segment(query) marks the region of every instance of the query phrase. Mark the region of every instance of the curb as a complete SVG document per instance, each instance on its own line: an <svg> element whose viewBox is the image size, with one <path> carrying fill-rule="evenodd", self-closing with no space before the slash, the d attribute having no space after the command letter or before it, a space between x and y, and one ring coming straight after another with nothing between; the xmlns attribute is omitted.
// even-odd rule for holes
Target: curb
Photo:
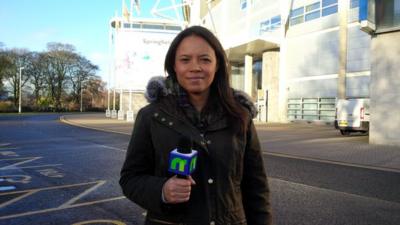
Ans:
<svg viewBox="0 0 400 225"><path fill-rule="evenodd" d="M315 162L331 164L343 166L353 167L358 168L376 170L387 172L400 173L400 170L398 169L386 167L382 167L370 165L360 164L348 162L343 162L334 160L317 158L311 157L298 156L289 154L278 153L270 152L265 152L261 153L264 155L268 155L278 157L288 158L302 160L310 161Z"/></svg>
<svg viewBox="0 0 400 225"><path fill-rule="evenodd" d="M105 132L112 133L120 134L125 135L131 135L130 133L126 133L115 131L102 129L100 128L96 128L88 126L87 126L77 123L72 122L66 119L65 118L64 116L60 116L59 119L60 122L73 126L89 129L94 130Z"/></svg>

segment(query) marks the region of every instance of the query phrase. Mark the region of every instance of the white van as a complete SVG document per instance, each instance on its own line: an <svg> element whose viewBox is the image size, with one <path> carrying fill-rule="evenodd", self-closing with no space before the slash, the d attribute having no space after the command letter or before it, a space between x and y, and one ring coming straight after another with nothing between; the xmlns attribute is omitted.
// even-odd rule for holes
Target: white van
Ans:
<svg viewBox="0 0 400 225"><path fill-rule="evenodd" d="M336 106L336 111L335 128L340 130L342 135L350 135L351 132L359 132L367 134L369 130L369 123L370 119L369 108L370 103L369 99L363 98L356 99L338 99Z"/></svg>

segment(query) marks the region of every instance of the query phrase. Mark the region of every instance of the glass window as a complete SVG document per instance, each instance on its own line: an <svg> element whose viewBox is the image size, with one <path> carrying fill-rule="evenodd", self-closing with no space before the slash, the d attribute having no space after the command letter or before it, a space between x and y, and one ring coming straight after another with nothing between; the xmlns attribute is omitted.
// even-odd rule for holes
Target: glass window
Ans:
<svg viewBox="0 0 400 225"><path fill-rule="evenodd" d="M252 69L253 75L253 87L258 87L255 89L262 89L262 61L255 61L253 64L253 71ZM256 92L255 95L256 97Z"/></svg>
<svg viewBox="0 0 400 225"><path fill-rule="evenodd" d="M329 7L323 9L322 12L322 16L327 16L338 12L338 6L336 5Z"/></svg>
<svg viewBox="0 0 400 225"><path fill-rule="evenodd" d="M270 24L270 20L268 20L270 19L266 20L262 22L261 21L261 25L265 27L265 26L269 26Z"/></svg>
<svg viewBox="0 0 400 225"><path fill-rule="evenodd" d="M304 22L304 17L302 16L298 16L300 17L297 17L290 19L290 25L296 25Z"/></svg>
<svg viewBox="0 0 400 225"><path fill-rule="evenodd" d="M240 3L241 9L243 10L247 8L247 0L241 0Z"/></svg>
<svg viewBox="0 0 400 225"><path fill-rule="evenodd" d="M320 7L320 2L318 2L305 6L305 11L308 12L319 9Z"/></svg>
<svg viewBox="0 0 400 225"><path fill-rule="evenodd" d="M319 11L315 11L311 13L306 14L305 19L305 21L308 21L316 19L320 17L320 11L318 10Z"/></svg>
<svg viewBox="0 0 400 225"><path fill-rule="evenodd" d="M132 24L132 28L139 28L142 26L140 24L134 23Z"/></svg>
<svg viewBox="0 0 400 225"><path fill-rule="evenodd" d="M262 34L264 32L270 31L278 29L281 25L281 16L279 15L266 20L261 22L260 25L260 34Z"/></svg>
<svg viewBox="0 0 400 225"><path fill-rule="evenodd" d="M270 29L270 21L268 20L266 20L260 23L260 34L265 33L263 32L268 32Z"/></svg>
<svg viewBox="0 0 400 225"><path fill-rule="evenodd" d="M183 29L179 26L166 26L166 29L169 30L176 30L179 31Z"/></svg>
<svg viewBox="0 0 400 225"><path fill-rule="evenodd" d="M280 15L278 16L272 17L271 20L271 29L274 30L279 28L281 24L281 17Z"/></svg>
<svg viewBox="0 0 400 225"><path fill-rule="evenodd" d="M123 26L125 28L130 28L131 26L131 24L129 23L124 23Z"/></svg>
<svg viewBox="0 0 400 225"><path fill-rule="evenodd" d="M272 17L271 20L271 24L274 24L282 22L281 21L281 16L274 16L276 17Z"/></svg>
<svg viewBox="0 0 400 225"><path fill-rule="evenodd" d="M338 0L322 0L322 7L325 7L331 5L339 3L338 2Z"/></svg>
<svg viewBox="0 0 400 225"><path fill-rule="evenodd" d="M387 0L383 1L376 1L376 19L378 31L380 29L386 29L396 27L400 27L400 0Z"/></svg>
<svg viewBox="0 0 400 225"><path fill-rule="evenodd" d="M274 30L278 29L281 25L280 21L279 23L273 24L271 25L271 29Z"/></svg>
<svg viewBox="0 0 400 225"><path fill-rule="evenodd" d="M164 26L162 25L145 24L143 24L143 29L154 29L163 30L164 28Z"/></svg>
<svg viewBox="0 0 400 225"><path fill-rule="evenodd" d="M359 0L351 0L350 4L350 8L354 8L359 7Z"/></svg>
<svg viewBox="0 0 400 225"><path fill-rule="evenodd" d="M305 14L304 13L304 7L300 7L302 8L298 8L291 11L291 18Z"/></svg>

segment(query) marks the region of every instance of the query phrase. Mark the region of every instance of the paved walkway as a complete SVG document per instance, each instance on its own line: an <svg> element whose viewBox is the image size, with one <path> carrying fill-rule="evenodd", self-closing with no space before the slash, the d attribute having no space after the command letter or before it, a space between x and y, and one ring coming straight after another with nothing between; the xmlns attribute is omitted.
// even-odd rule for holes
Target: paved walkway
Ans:
<svg viewBox="0 0 400 225"><path fill-rule="evenodd" d="M400 146L373 145L368 143L368 136L354 135L347 137L343 136L330 125L296 124L258 124L256 125L261 143L266 155L279 155L308 160L325 162L358 167L376 169L400 173ZM86 113L82 114L67 114L63 116L62 121L73 125L110 132L130 135L133 128L133 124L122 120L107 118L104 113Z"/></svg>

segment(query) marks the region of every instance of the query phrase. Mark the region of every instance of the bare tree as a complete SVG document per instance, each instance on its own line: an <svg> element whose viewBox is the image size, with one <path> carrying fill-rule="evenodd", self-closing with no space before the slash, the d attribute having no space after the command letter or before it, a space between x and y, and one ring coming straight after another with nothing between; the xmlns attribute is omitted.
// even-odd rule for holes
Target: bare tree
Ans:
<svg viewBox="0 0 400 225"><path fill-rule="evenodd" d="M80 104L80 96L82 92L82 89L85 83L94 77L99 67L93 64L87 59L81 56L78 56L75 61L75 66L71 68L72 70L69 77L72 85L72 89L71 93L73 101L78 104L79 102Z"/></svg>
<svg viewBox="0 0 400 225"><path fill-rule="evenodd" d="M103 82L96 74L98 67L75 51L75 47L69 44L55 43L47 43L47 51L41 52L33 52L23 49L16 49L8 50L2 49L0 41L0 81L7 80L7 84L13 94L14 105L17 106L19 95L19 68L24 67L22 75L22 85L24 92L29 95L32 105L38 108L43 106L52 108L57 111L65 109L74 109L80 103L82 90L85 89L85 96L91 96L95 100L101 96ZM2 94L3 84L4 83L0 82L0 95Z"/></svg>
<svg viewBox="0 0 400 225"><path fill-rule="evenodd" d="M3 95L4 91L4 86L3 82L7 77L9 74L8 69L9 71L12 66L12 62L7 51L0 49L0 96ZM1 41L0 44L2 44Z"/></svg>
<svg viewBox="0 0 400 225"><path fill-rule="evenodd" d="M62 108L62 96L65 92L64 88L66 84L66 80L69 72L71 71L74 64L74 59L78 56L75 52L75 47L69 44L55 43L48 43L47 46L48 50L49 64L47 68L48 72L47 77L48 77L47 82L49 88L50 94L51 99L54 104L56 111L60 111Z"/></svg>
<svg viewBox="0 0 400 225"><path fill-rule="evenodd" d="M13 93L13 101L15 106L17 106L20 92L19 89L19 71L20 67L29 68L29 51L25 49L13 49L5 52L6 56L8 59L10 64L8 66L5 70L4 75L10 84L12 93ZM21 77L21 88L23 88L29 80L30 78L29 74L29 70L27 69L24 74L25 75Z"/></svg>
<svg viewBox="0 0 400 225"><path fill-rule="evenodd" d="M29 68L31 80L30 81L32 85L33 89L33 94L35 106L36 108L40 107L40 101L46 90L46 68L48 68L49 61L47 56L46 53L31 52L30 55L30 59L31 63Z"/></svg>
<svg viewBox="0 0 400 225"><path fill-rule="evenodd" d="M89 79L85 84L84 91L83 93L85 97L83 98L85 103L87 104L82 104L87 106L90 108L99 108L104 107L104 102L103 100L105 96L106 90L106 83L102 81L100 77L96 76L93 76L89 78ZM90 98L90 102L88 102L88 98Z"/></svg>

